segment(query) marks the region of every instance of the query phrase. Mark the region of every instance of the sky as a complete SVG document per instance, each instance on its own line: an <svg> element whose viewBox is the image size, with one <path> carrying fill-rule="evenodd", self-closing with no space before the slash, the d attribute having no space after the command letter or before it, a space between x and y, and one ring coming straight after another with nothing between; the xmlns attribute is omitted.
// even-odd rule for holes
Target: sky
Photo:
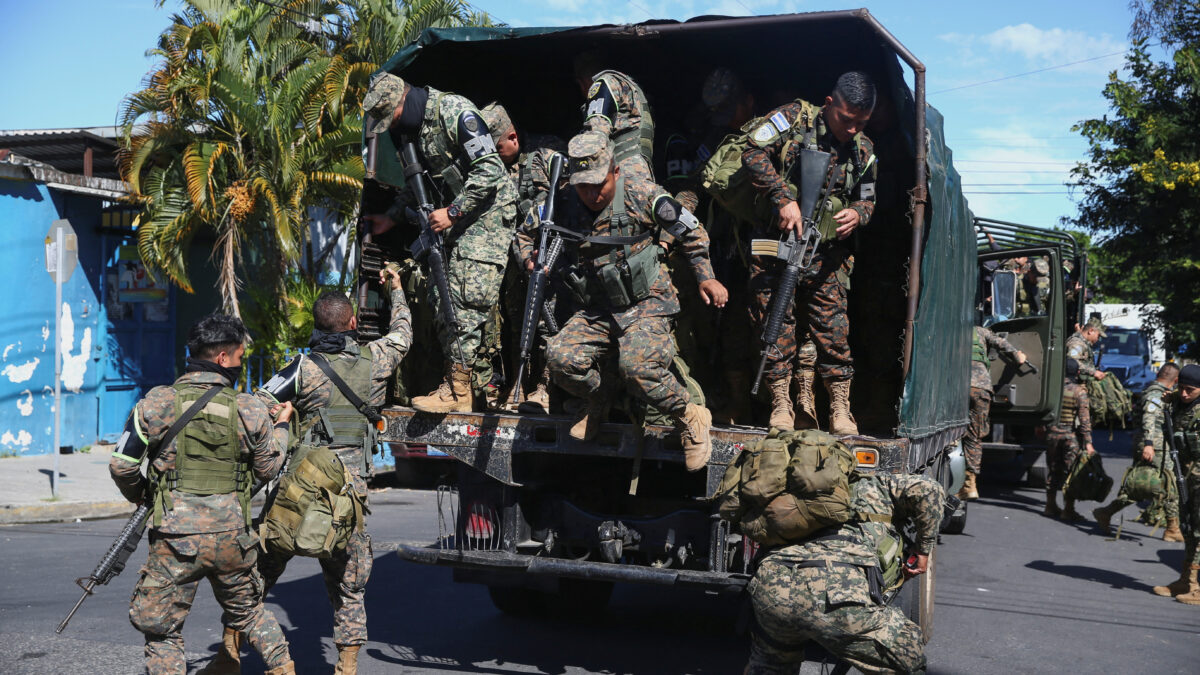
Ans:
<svg viewBox="0 0 1200 675"><path fill-rule="evenodd" d="M927 66L928 101L946 117L945 134L975 215L1051 227L1078 211L1069 186L1069 169L1086 155L1086 142L1070 129L1075 123L1108 113L1102 90L1111 71L1122 67L1131 15L1126 0L1009 0L1005 2L887 0L872 3L819 0L472 0L472 4L511 26L576 25L635 22L653 18L682 19L709 14L737 16L856 8L864 6ZM137 89L155 61L147 55L177 4L169 0L159 9L153 0L0 0L0 16L7 29L0 43L0 92L0 130L113 125L121 98Z"/></svg>

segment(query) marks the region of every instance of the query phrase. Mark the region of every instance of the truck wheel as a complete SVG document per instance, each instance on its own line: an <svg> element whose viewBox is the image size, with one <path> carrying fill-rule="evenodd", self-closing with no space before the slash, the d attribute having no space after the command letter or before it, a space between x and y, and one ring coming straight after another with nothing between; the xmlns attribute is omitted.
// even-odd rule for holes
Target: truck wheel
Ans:
<svg viewBox="0 0 1200 675"><path fill-rule="evenodd" d="M561 616L575 618L586 618L591 617L603 611L609 603L614 587L612 582L565 578L560 578L558 594L549 596L552 600L554 613Z"/></svg>
<svg viewBox="0 0 1200 675"><path fill-rule="evenodd" d="M968 502L963 500L957 510L952 514L946 518L941 527L941 532L948 534L960 534L964 532L967 519Z"/></svg>
<svg viewBox="0 0 1200 675"><path fill-rule="evenodd" d="M514 616L524 617L541 616L546 612L546 595L542 592L526 588L503 586L488 586L489 596L494 606L503 613Z"/></svg>

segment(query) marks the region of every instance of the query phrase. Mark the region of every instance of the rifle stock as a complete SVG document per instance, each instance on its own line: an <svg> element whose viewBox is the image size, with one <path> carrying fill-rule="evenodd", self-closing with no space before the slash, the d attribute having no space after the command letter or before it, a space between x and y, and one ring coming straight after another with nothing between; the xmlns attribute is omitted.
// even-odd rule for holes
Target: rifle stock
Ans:
<svg viewBox="0 0 1200 675"><path fill-rule="evenodd" d="M551 160L550 173L550 184L546 199L544 216L539 220L540 240L536 263L530 277L522 319L522 326L519 344L519 362L511 400L517 402L522 390L522 380L526 366L529 361L538 325L546 303L545 295L549 272L555 265L563 247L562 238L551 233L554 222L558 188L564 162L563 155L556 153Z"/></svg>
<svg viewBox="0 0 1200 675"><path fill-rule="evenodd" d="M446 258L442 234L433 230L429 222L429 215L435 210L425 183L426 175L414 143L410 141L403 144L402 155L404 174L418 202L417 210L407 209L408 216L419 224L420 233L410 249L415 260L426 263L439 296L438 312L443 322L457 341L460 364L467 368L466 357L461 346L460 325L453 304L445 266Z"/></svg>
<svg viewBox="0 0 1200 675"><path fill-rule="evenodd" d="M828 169L834 158L830 153L803 148L800 154L800 176L798 201L802 217L802 234L791 229L781 240L765 239L751 240L752 255L775 257L784 260L786 264L777 286L772 293L767 320L762 333L762 346L761 357L751 394L757 394L772 350L776 350L786 316L790 310L800 275L810 267L821 239L818 227L827 203L826 196L831 188L835 174Z"/></svg>

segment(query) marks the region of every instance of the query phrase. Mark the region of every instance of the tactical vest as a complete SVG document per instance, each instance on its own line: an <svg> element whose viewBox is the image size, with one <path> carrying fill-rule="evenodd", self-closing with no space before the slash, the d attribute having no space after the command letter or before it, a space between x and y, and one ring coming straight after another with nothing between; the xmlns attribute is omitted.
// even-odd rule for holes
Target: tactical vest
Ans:
<svg viewBox="0 0 1200 675"><path fill-rule="evenodd" d="M1176 448L1180 456L1181 463L1189 466L1195 462L1200 461L1200 403L1194 403L1180 412L1173 418Z"/></svg>
<svg viewBox="0 0 1200 675"><path fill-rule="evenodd" d="M633 91L635 100L641 112L639 126L621 131L615 131L611 136L614 146L614 161L618 164L639 154L644 157L649 166L653 166L654 123L650 107L642 89L635 81L626 74L613 70L604 70L594 75L593 80L605 75L611 75L625 82ZM617 125L614 118L613 122L614 130Z"/></svg>
<svg viewBox="0 0 1200 675"><path fill-rule="evenodd" d="M1068 430L1074 429L1078 415L1079 402L1076 393L1075 388L1068 385L1064 387L1059 419L1058 426Z"/></svg>
<svg viewBox="0 0 1200 675"><path fill-rule="evenodd" d="M988 358L987 349L980 338L979 332L976 330L972 332L972 361L983 364L985 368L990 366L990 362Z"/></svg>
<svg viewBox="0 0 1200 675"><path fill-rule="evenodd" d="M352 406L336 385L330 382L331 392L328 405L314 411L305 422L311 424L306 441L307 443L335 448L362 447L364 454L364 462L369 461L375 440L375 429L358 409ZM363 348L355 358L343 354L327 360L334 372L345 381L352 391L367 399L372 385L371 372L372 368L371 351ZM314 354L310 358L325 358L325 354Z"/></svg>
<svg viewBox="0 0 1200 675"><path fill-rule="evenodd" d="M249 457L241 452L237 430L239 422L236 392L226 386L181 429L175 440L174 468L160 471L152 463L148 478L155 487L153 514L155 527L161 526L163 514L173 508L172 491L205 496L237 493L246 524L250 524L250 502L252 481ZM180 418L190 406L207 392L208 387L189 383L178 383L172 386L175 391L174 419Z"/></svg>
<svg viewBox="0 0 1200 675"><path fill-rule="evenodd" d="M845 160L834 168L841 169L845 177L844 185L840 188L831 189L827 196L821 219L817 226L822 242L836 241L838 225L833 216L848 206L850 195L875 160L874 154L869 158L865 164L861 164L862 147L861 142L861 134L856 134L853 139L853 149ZM789 132L791 136L784 144L780 153L781 158L787 158L793 144L799 143L801 148L819 150L815 136L817 115L820 109L804 101L801 115L797 116ZM792 194L799 196L798 181L792 178L794 163L785 163L777 168ZM798 162L799 152L795 158Z"/></svg>
<svg viewBox="0 0 1200 675"><path fill-rule="evenodd" d="M605 301L615 308L627 307L647 297L661 272L661 247L654 243L652 232L647 231L626 211L624 175L618 175L613 201L600 216L609 220L610 234L603 236L581 236L576 231L576 241L597 246L609 247L609 251L580 262L568 269L563 279L578 302L585 306ZM645 246L634 253L633 247L643 242ZM582 217L587 215L586 209L574 202L583 210Z"/></svg>

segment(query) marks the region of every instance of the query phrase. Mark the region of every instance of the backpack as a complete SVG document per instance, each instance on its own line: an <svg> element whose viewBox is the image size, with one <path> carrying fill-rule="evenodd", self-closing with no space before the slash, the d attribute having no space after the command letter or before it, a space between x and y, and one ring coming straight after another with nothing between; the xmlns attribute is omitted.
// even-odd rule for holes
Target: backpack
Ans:
<svg viewBox="0 0 1200 675"><path fill-rule="evenodd" d="M329 447L301 445L292 456L260 527L260 537L265 545L280 553L326 559L345 547L351 535L362 528L366 507L354 488L352 477L338 456Z"/></svg>
<svg viewBox="0 0 1200 675"><path fill-rule="evenodd" d="M1148 500L1152 500L1164 492L1162 468L1146 463L1135 463L1124 474L1120 490L1133 500L1138 502Z"/></svg>
<svg viewBox="0 0 1200 675"><path fill-rule="evenodd" d="M1085 379L1089 401L1090 411L1094 425L1098 426L1106 424L1111 427L1119 424L1121 428L1125 428L1126 418L1133 412L1133 405L1131 396L1129 392L1114 375L1110 374L1102 379L1087 377Z"/></svg>
<svg viewBox="0 0 1200 675"><path fill-rule="evenodd" d="M851 506L849 478L855 467L854 456L848 448L834 436L817 430L787 431L773 428L767 437L745 448L728 468L717 493L720 517L737 525L742 534L763 545L774 546L800 540L821 529L846 523L856 515Z"/></svg>
<svg viewBox="0 0 1200 675"><path fill-rule="evenodd" d="M1078 501L1105 501L1113 485L1113 479L1107 475L1103 468L1100 454L1090 455L1084 451L1079 453L1070 469L1066 482L1063 487L1063 492L1066 498Z"/></svg>

